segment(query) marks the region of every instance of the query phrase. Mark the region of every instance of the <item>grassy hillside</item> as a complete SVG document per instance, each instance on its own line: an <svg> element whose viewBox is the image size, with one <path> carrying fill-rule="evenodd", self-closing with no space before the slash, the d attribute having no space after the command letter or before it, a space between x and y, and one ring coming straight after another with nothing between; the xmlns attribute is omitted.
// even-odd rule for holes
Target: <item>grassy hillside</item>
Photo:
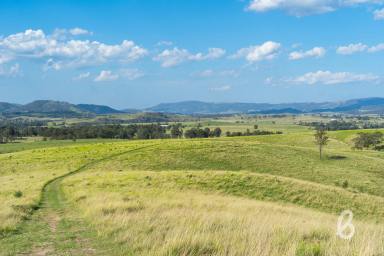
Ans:
<svg viewBox="0 0 384 256"><path fill-rule="evenodd" d="M99 143L81 144L77 145L64 147L58 147L42 148L0 155L0 160L1 164L0 171L0 185L1 189L0 198L0 202L2 206L0 209L0 234L8 232L15 229L18 223L29 215L33 209L39 207L39 203L43 186L49 181L55 178L74 171L89 162L104 158L110 155L125 151L141 145L140 144L112 143Z"/></svg>
<svg viewBox="0 0 384 256"><path fill-rule="evenodd" d="M289 191L305 193L316 193L312 199L308 199L308 203L339 206L333 200L344 193L334 194L326 189L297 186L299 184L281 182L282 188L274 191L277 187L268 190L269 185L275 182L266 178L251 181L253 186L239 186L238 182L248 178L247 174L188 172L149 172L143 171L111 172L93 170L64 181L65 193L69 196L71 204L80 209L83 215L99 233L101 237L112 239L120 246L113 247L114 253L121 255L372 255L384 252L381 239L384 233L383 224L370 224L354 220L358 233L351 243L338 239L333 232L338 217L285 204L272 204L246 198L267 200L276 196L282 200L290 198ZM359 207L367 207L363 200L359 201ZM258 189L261 183L264 188Z"/></svg>
<svg viewBox="0 0 384 256"><path fill-rule="evenodd" d="M119 141L43 142L34 148L23 143L14 148L0 149L12 153L0 154L0 201L3 206L0 210L0 251L8 255L46 251L50 254L59 255L71 252L77 255L89 255L89 249L96 255L372 255L384 254L384 244L382 240L384 233L384 175L382 168L384 161L384 153L373 151L353 151L350 142L358 131L342 131L330 133L331 141L325 150L327 155L321 161L310 130L301 131L289 128L289 132L282 135L185 140ZM353 210L356 235L350 242L342 240L335 236L337 217L345 209ZM62 239L57 234L70 234L79 228L75 236ZM31 214L36 207L45 205L34 218ZM83 242L85 236L90 237L85 246Z"/></svg>
<svg viewBox="0 0 384 256"><path fill-rule="evenodd" d="M101 163L103 169L140 170L213 170L240 171L247 171L261 173L265 173L309 181L338 187L343 181L348 181L348 190L355 192L361 192L380 196L384 195L382 166L384 162L381 153L373 152L377 157L367 155L363 152L352 151L348 145L335 140L331 142L326 152L326 159L320 160L311 134L303 135L288 136L282 135L264 136L249 138L232 138L200 140L188 140L163 142L155 148L150 148L133 154L128 158L121 156L111 163L107 162Z"/></svg>

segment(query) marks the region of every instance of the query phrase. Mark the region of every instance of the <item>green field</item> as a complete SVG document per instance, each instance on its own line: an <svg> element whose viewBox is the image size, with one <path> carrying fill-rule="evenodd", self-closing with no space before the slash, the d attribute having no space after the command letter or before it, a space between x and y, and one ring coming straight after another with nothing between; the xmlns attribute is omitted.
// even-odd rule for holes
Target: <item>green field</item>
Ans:
<svg viewBox="0 0 384 256"><path fill-rule="evenodd" d="M102 140L60 141L28 141L0 146L0 255L302 255L384 255L384 153L370 150L358 151L352 149L351 139L360 131L345 131L329 132L330 142L325 149L325 157L320 161L318 150L314 143L313 132L306 127L294 125L293 118L281 118L274 120L257 120L260 129L284 131L281 135L203 139L178 139L135 141ZM349 241L336 237L336 225L340 212L349 209L354 213L355 236ZM206 127L223 127L224 131L237 131L253 127L256 120L237 120L214 120L200 123Z"/></svg>

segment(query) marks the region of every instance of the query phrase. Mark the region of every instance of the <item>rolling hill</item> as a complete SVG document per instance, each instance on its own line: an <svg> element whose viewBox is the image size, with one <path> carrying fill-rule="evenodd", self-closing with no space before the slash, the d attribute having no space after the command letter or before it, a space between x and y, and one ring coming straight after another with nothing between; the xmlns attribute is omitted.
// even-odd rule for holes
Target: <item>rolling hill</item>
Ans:
<svg viewBox="0 0 384 256"><path fill-rule="evenodd" d="M21 106L17 104L8 103L4 102L0 102L0 113L1 113L12 110L13 109L19 108Z"/></svg>
<svg viewBox="0 0 384 256"><path fill-rule="evenodd" d="M124 113L107 106L100 105L82 104L77 105L66 102L59 101L45 100L38 100L24 105L13 104L9 103L0 103L0 114L8 116L17 116L21 115L32 116L42 116L59 117L63 116L72 117L83 117L92 115L113 114L120 113Z"/></svg>
<svg viewBox="0 0 384 256"><path fill-rule="evenodd" d="M329 133L331 140L327 146L324 159L319 160L317 147L313 142L312 131L300 131L280 135L203 139L186 139L115 141L98 140L69 142L45 141L43 146L33 150L24 148L29 142L22 142L8 154L1 154L0 192L0 247L1 255L236 255L280 256L285 255L306 256L383 255L384 215L384 195L382 169L384 155L380 152L353 150L348 142L358 131L338 131ZM353 239L348 241L341 239L335 233L339 215L345 208L353 212L353 225L356 229Z"/></svg>
<svg viewBox="0 0 384 256"><path fill-rule="evenodd" d="M163 103L147 109L146 111L184 114L231 114L238 113L261 114L276 114L291 113L295 114L302 113L316 113L329 112L333 113L368 114L384 114L384 98L366 98L364 99L357 99L345 101L316 103L283 103L279 104L261 103L211 103L196 101L188 101L172 103Z"/></svg>
<svg viewBox="0 0 384 256"><path fill-rule="evenodd" d="M75 106L83 111L84 111L100 115L107 114L112 114L125 113L122 111L120 111L112 108L108 106L101 105L87 104L79 104Z"/></svg>
<svg viewBox="0 0 384 256"><path fill-rule="evenodd" d="M213 103L197 101L187 101L172 103L162 103L146 109L139 110L135 109L117 110L108 106L89 104L72 104L67 102L47 100L39 100L23 105L0 102L0 114L7 116L32 115L39 116L61 117L64 115L68 117L84 117L95 115L102 115L113 114L147 112L192 115L232 114L291 114L314 113L335 113L358 114L384 114L384 98L366 98L362 99L356 99L344 101L315 103L311 102L307 103L282 103L278 104L264 103Z"/></svg>

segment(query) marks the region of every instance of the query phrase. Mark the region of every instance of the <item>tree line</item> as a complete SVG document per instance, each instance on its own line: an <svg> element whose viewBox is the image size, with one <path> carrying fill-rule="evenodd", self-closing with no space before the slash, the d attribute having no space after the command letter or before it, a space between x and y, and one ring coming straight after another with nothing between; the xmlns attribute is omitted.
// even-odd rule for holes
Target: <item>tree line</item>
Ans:
<svg viewBox="0 0 384 256"><path fill-rule="evenodd" d="M244 136L255 136L268 135L279 134L283 134L283 132L279 131L274 132L274 131L257 130L251 131L248 129L244 132L231 132L227 131L226 134L227 137Z"/></svg>
<svg viewBox="0 0 384 256"><path fill-rule="evenodd" d="M155 124L138 124L122 125L118 124L112 125L80 125L53 127L41 126L41 124L34 126L23 123L0 123L0 143L6 143L15 141L16 139L28 137L42 137L48 139L66 140L89 139L101 138L110 139L153 139L176 138L199 138L222 137L222 131L220 127L212 129L208 128L203 128L199 126L187 129L183 124L179 123L169 125ZM257 130L257 125L254 126L255 130L250 132L249 128L246 132L227 132L226 135L230 137L237 136L268 135L275 134L280 134L283 132L277 132Z"/></svg>
<svg viewBox="0 0 384 256"><path fill-rule="evenodd" d="M313 127L318 130L319 129L330 131L347 130L368 129L375 129L384 128L384 123L362 122L364 123L354 121L334 120L331 121L327 123L321 122L305 122L301 121L297 124L304 126L308 126Z"/></svg>
<svg viewBox="0 0 384 256"><path fill-rule="evenodd" d="M169 125L153 124L111 125L100 125L96 126L88 125L80 125L64 127L29 126L23 125L15 125L8 124L0 126L0 143L5 143L12 142L18 138L29 137L35 137L37 136L46 138L62 140L91 139L95 138L118 139L151 139L174 138L180 138L184 137L189 138L196 138L221 137L221 128L216 128L212 131L208 128L192 128L184 132L184 126L180 124Z"/></svg>

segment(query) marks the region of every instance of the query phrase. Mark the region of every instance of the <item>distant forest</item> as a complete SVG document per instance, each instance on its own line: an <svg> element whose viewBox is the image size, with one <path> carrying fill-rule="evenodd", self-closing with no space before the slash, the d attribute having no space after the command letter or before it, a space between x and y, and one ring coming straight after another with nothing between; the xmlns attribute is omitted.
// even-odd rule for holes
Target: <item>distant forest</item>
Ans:
<svg viewBox="0 0 384 256"><path fill-rule="evenodd" d="M223 134L220 126L213 129L208 128L194 127L187 129L183 124L179 123L169 125L159 124L145 124L115 125L80 125L53 127L48 127L46 121L38 121L18 120L16 121L9 121L0 123L0 143L5 143L12 142L18 139L28 137L42 137L46 139L68 140L87 139L101 138L110 139L153 139L176 138L200 138L219 137ZM245 136L260 135L281 134L281 132L275 132L258 130L256 126L254 131L238 132L227 132L225 136Z"/></svg>
<svg viewBox="0 0 384 256"><path fill-rule="evenodd" d="M333 120L327 123L319 122L302 122L302 121L298 123L300 125L313 127L316 129L320 129L318 128L324 129L329 131L346 130L370 129L375 129L384 128L384 123L361 122L351 121L337 120Z"/></svg>

